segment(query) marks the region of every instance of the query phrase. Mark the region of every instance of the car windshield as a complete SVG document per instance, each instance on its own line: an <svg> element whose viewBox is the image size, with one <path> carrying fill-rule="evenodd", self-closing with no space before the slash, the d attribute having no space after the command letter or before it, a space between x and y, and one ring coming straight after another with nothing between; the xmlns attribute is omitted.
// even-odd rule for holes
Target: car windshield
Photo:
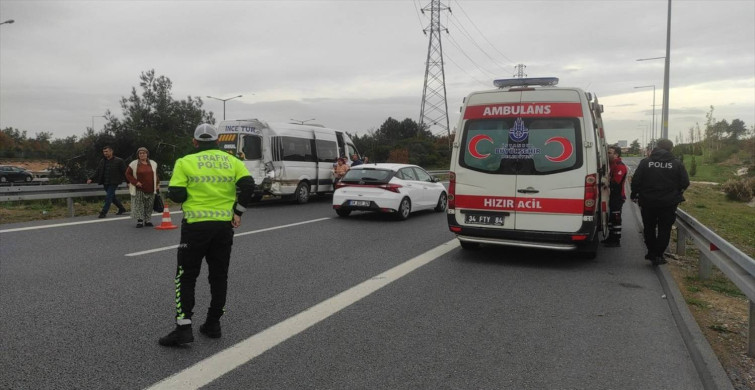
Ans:
<svg viewBox="0 0 755 390"><path fill-rule="evenodd" d="M347 182L374 182L387 183L394 176L394 171L386 169L352 169L347 172L342 181Z"/></svg>

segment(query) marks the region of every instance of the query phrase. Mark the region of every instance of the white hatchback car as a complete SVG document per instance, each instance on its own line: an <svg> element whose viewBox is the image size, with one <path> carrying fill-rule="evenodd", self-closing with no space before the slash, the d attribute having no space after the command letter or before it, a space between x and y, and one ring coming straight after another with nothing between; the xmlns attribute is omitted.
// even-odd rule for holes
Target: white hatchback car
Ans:
<svg viewBox="0 0 755 390"><path fill-rule="evenodd" d="M401 220L408 218L411 212L429 209L433 209L438 212L446 211L447 197L447 191L443 184L420 167L415 165L382 163L380 164L365 164L353 167L348 171L341 181L336 184L336 189L333 195L333 207L337 214L342 217L349 216L352 211L369 211L387 213L391 213Z"/></svg>

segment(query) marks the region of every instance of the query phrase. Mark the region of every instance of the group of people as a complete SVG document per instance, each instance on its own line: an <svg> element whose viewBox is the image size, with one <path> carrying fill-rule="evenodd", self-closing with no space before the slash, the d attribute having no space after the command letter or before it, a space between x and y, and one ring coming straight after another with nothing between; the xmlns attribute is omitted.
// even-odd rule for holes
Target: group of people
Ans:
<svg viewBox="0 0 755 390"><path fill-rule="evenodd" d="M149 151L144 146L137 149L137 159L126 165L124 160L114 155L112 146L107 145L102 148L103 158L99 163L94 175L87 180L87 184L94 182L103 185L106 194L104 204L97 218L106 218L112 203L118 210L116 215L122 215L126 213L126 209L117 197L115 193L118 186L125 181L129 183L129 192L131 196L131 217L137 221L136 227L153 226L151 219L155 197L159 192L159 179L157 167L157 163L149 158Z"/></svg>
<svg viewBox="0 0 755 390"><path fill-rule="evenodd" d="M362 159L355 153L351 155L351 160L349 160L345 157L341 157L337 159L333 166L332 172L334 176L334 183L340 181L343 177L349 170L352 167L368 163L368 157L366 156Z"/></svg>
<svg viewBox="0 0 755 390"><path fill-rule="evenodd" d="M673 144L669 139L660 139L648 157L641 160L632 176L630 199L639 205L643 224L643 236L647 251L645 258L655 265L666 264L664 253L670 241L672 227L676 219L676 210L679 204L685 200L683 194L690 183L688 174L682 162L672 154ZM609 235L603 242L606 246L615 247L620 246L621 232L621 210L626 198L624 190L628 169L621 159L621 148L615 144L608 147L608 155L610 164Z"/></svg>

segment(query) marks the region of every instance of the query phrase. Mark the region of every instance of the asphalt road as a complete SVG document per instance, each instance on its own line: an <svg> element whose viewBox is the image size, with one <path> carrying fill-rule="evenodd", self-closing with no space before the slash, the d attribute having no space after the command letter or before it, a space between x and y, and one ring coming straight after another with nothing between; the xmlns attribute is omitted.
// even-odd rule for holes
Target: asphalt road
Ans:
<svg viewBox="0 0 755 390"><path fill-rule="evenodd" d="M568 253L489 247L476 251L462 251L447 227L444 213L421 212L400 223L379 215L354 213L348 218L337 218L327 197L302 205L273 202L252 207L245 215L235 238L222 339L205 339L195 326L195 342L184 348L171 349L158 346L157 339L173 329L173 279L179 230L136 229L132 220L110 216L104 220L88 217L0 226L0 389L126 389L206 386L211 389L700 389L704 387L677 325L656 272L645 259L636 215L625 210L622 248L601 248L595 260L579 259ZM202 323L209 299L205 268L198 282L195 322ZM172 222L178 224L181 214L173 213Z"/></svg>

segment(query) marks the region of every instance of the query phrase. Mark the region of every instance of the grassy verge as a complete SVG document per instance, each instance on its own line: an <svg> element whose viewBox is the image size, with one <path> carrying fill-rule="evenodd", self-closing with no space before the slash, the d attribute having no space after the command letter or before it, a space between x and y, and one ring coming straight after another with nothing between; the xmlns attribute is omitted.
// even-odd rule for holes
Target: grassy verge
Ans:
<svg viewBox="0 0 755 390"><path fill-rule="evenodd" d="M53 199L49 200L21 201L3 202L0 211L0 224L67 218L71 216L65 199ZM97 215L100 211L104 202L104 197L89 197L85 198L74 198L74 216ZM130 209L130 202L127 197L120 196L119 198L127 209ZM110 211L112 213L118 209L112 205Z"/></svg>
<svg viewBox="0 0 755 390"><path fill-rule="evenodd" d="M747 356L748 340L748 325L749 303L745 295L720 271L714 267L712 275L709 279L700 279L698 261L700 255L694 245L687 245L687 252L676 256L669 263L670 270L700 328L719 359L736 389L746 389L755 390L755 358ZM727 200L717 185L693 183L685 194L686 201L679 207L752 258L755 254L755 238L752 233L755 225L755 209L744 203ZM703 169L704 181L718 182L727 180L729 170L723 170L719 167Z"/></svg>

